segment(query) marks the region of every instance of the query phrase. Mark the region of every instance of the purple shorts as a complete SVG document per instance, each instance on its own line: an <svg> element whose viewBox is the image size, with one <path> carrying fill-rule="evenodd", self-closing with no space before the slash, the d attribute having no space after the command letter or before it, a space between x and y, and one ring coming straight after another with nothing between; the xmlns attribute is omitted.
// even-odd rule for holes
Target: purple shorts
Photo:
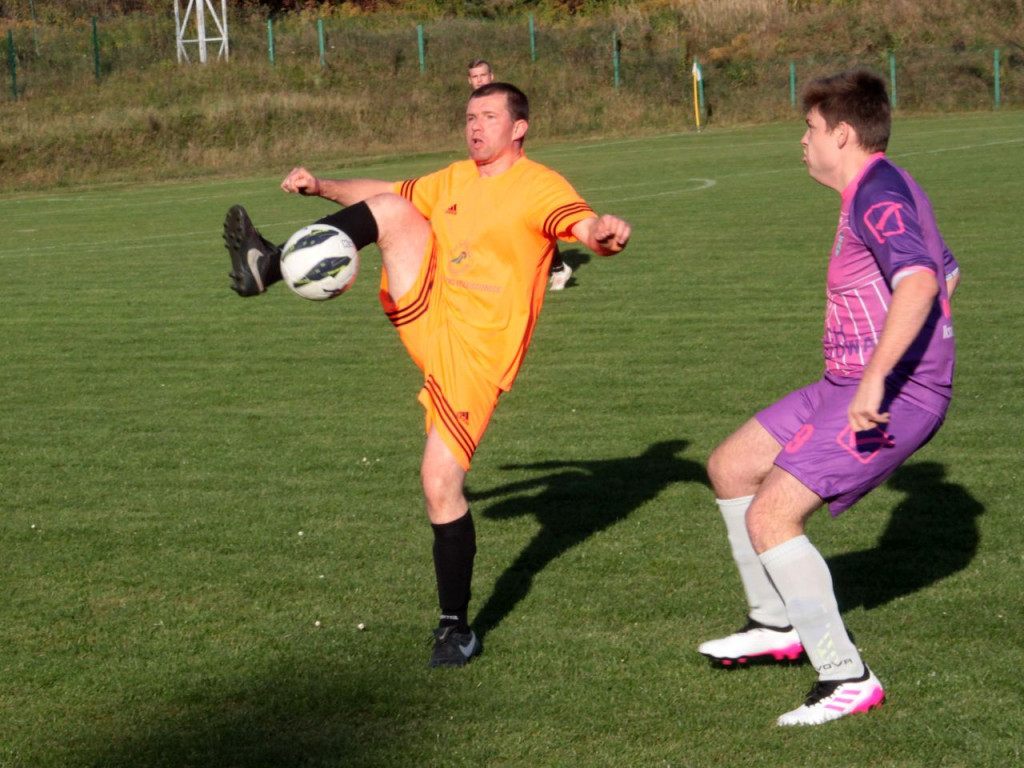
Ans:
<svg viewBox="0 0 1024 768"><path fill-rule="evenodd" d="M848 422L848 406L857 390L858 380L842 386L826 378L795 391L755 415L758 421L783 447L773 463L792 475L826 502L832 516L836 517L885 480L911 455L930 440L942 425L944 419L904 400L886 398L880 410L890 412L890 424L865 432L853 433Z"/></svg>

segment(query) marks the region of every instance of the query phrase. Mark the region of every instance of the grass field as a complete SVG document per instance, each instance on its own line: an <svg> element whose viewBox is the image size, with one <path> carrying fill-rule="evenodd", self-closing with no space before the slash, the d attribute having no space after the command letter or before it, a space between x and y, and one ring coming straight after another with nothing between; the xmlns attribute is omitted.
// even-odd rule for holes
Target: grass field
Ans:
<svg viewBox="0 0 1024 768"><path fill-rule="evenodd" d="M523 374L501 405L477 456L469 485L480 543L473 609L486 653L466 669L430 673L425 665L436 611L429 533L419 496L420 380L375 300L379 261L369 248L355 289L337 301L314 305L280 290L244 302L231 293L219 228L227 206L240 201L276 240L330 209L325 203L283 195L275 178L231 179L187 185L125 185L0 197L0 361L0 523L4 588L0 604L0 766L242 768L308 766L1006 766L1021 763L1022 569L1022 344L1024 112L898 120L890 155L923 181L965 274L954 304L959 351L956 396L944 431L886 484L837 521L815 517L808 533L830 562L847 621L889 697L882 709L819 729L779 731L773 719L799 704L814 676L808 668L713 671L695 651L697 643L740 626L745 608L703 466L712 447L756 409L819 374L825 261L839 197L808 180L799 160L800 123L614 142L527 146L531 155L563 171L597 208L629 218L636 234L628 252L606 261L563 247L578 279L548 300ZM462 155L455 137L446 155L381 160L343 173L405 179Z"/></svg>

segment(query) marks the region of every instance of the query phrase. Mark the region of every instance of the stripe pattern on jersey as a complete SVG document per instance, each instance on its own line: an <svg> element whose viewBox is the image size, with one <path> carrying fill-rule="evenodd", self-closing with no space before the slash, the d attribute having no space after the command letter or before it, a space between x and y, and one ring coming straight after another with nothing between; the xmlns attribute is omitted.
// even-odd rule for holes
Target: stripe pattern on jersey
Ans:
<svg viewBox="0 0 1024 768"><path fill-rule="evenodd" d="M417 320L428 310L430 296L433 290L438 264L437 245L434 241L428 258L427 271L418 293L409 304L386 313L391 323L397 328Z"/></svg>
<svg viewBox="0 0 1024 768"><path fill-rule="evenodd" d="M404 198L411 201L413 197L414 189L419 178L402 181L400 184L399 191L399 195Z"/></svg>
<svg viewBox="0 0 1024 768"><path fill-rule="evenodd" d="M850 376L853 370L850 366L850 357L854 358L860 368L867 364L867 355L877 346L880 330L875 327L872 307L881 307L883 312L887 312L889 293L885 280L880 271L876 271L858 284L829 289L827 293L828 305L826 331L824 343L826 368L829 372L842 376Z"/></svg>
<svg viewBox="0 0 1024 768"><path fill-rule="evenodd" d="M424 385L424 389L430 400L437 418L447 433L451 435L468 460L472 459L476 449L477 444L458 417L457 413L444 395L440 385L432 375L428 375Z"/></svg>
<svg viewBox="0 0 1024 768"><path fill-rule="evenodd" d="M596 216L589 205L581 201L560 206L547 215L543 225L543 230L546 235L557 240L564 229L562 223L568 218L576 215L580 213L587 213Z"/></svg>

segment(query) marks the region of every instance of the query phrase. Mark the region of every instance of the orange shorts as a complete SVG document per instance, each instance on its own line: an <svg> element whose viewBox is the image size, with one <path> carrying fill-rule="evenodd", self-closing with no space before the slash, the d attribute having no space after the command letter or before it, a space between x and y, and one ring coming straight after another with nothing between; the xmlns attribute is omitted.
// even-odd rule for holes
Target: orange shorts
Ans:
<svg viewBox="0 0 1024 768"><path fill-rule="evenodd" d="M410 290L396 302L389 297L386 271L382 272L380 301L411 357L424 374L424 386L417 398L426 410L425 431L436 429L463 469L468 471L473 455L497 404L501 391L477 361L477 344L453 328L445 306L444 281L440 278L436 242L432 237L417 280Z"/></svg>

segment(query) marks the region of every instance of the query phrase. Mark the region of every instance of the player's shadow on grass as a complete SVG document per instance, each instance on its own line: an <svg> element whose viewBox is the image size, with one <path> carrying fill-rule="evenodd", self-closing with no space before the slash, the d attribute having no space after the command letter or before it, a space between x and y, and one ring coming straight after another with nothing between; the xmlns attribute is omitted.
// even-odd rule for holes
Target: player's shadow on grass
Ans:
<svg viewBox="0 0 1024 768"><path fill-rule="evenodd" d="M845 611L860 607L871 609L920 590L967 567L976 554L980 538L976 520L985 509L963 486L945 481L945 468L939 463L926 462L903 466L888 480L888 485L908 495L893 511L888 526L874 548L838 555L828 559L840 608Z"/></svg>
<svg viewBox="0 0 1024 768"><path fill-rule="evenodd" d="M640 455L615 459L554 461L502 467L507 470L540 470L542 474L483 491L467 492L468 499L478 508L484 500L501 499L483 508L483 516L492 519L506 519L528 515L535 516L541 528L498 579L490 596L472 621L474 629L481 637L499 625L528 594L534 579L552 561L595 534L622 520L671 484L681 482L709 483L703 464L677 456L689 445L687 440L657 442Z"/></svg>
<svg viewBox="0 0 1024 768"><path fill-rule="evenodd" d="M430 722L437 698L437 683L424 674L402 674L385 683L379 668L394 661L365 648L346 660L328 651L330 643L306 643L300 637L296 646L254 643L258 655L251 670L229 668L213 673L208 669L194 681L184 674L158 678L162 683L129 689L123 707L97 719L97 735L87 738L79 737L63 751L79 765L109 768L296 768L312 766L379 766L420 764L424 745L437 734L418 724ZM366 660L365 653L371 661L363 667L352 659Z"/></svg>

